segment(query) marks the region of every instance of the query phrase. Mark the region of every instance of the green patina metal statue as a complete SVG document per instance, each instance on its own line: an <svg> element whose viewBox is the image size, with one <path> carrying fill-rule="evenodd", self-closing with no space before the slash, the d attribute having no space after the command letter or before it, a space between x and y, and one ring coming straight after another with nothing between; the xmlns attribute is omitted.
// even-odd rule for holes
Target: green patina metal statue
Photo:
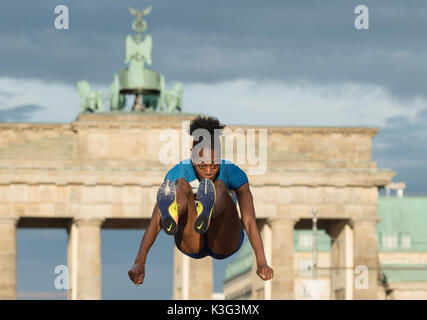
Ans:
<svg viewBox="0 0 427 320"><path fill-rule="evenodd" d="M125 95L120 94L120 85L119 78L117 74L114 74L114 78L113 82L110 87L110 105L111 111L116 111L123 110L125 106L126 102Z"/></svg>
<svg viewBox="0 0 427 320"><path fill-rule="evenodd" d="M129 63L128 74L129 86L142 86L144 83L143 76L144 62L146 61L148 65L152 64L151 58L152 44L152 38L149 34L145 36L144 41L141 41L141 34L147 27L146 22L142 20L144 16L148 14L151 10L151 6L146 9L141 11L138 11L132 8L129 8L130 13L136 16L137 18L132 25L133 30L139 33L133 38L129 34L126 38L126 56L125 63Z"/></svg>
<svg viewBox="0 0 427 320"><path fill-rule="evenodd" d="M89 83L85 80L77 83L78 90L81 100L81 113L88 112L102 112L103 110L102 95L101 91L95 91L91 89Z"/></svg>
<svg viewBox="0 0 427 320"><path fill-rule="evenodd" d="M136 17L132 24L132 29L138 33L132 36L128 35L125 42L125 63L128 64L128 68L120 70L120 74L114 74L113 81L110 87L110 105L111 111L120 111L124 110L126 103L126 95L132 95L136 97L131 111L143 111L148 110L155 111L159 107L160 111L164 111L164 105L166 105L166 112L182 111L182 103L183 87L182 83L176 83L172 89L166 91L165 77L156 71L146 67L146 65L151 66L152 62L151 58L152 48L152 37L148 33L141 41L141 33L147 29L147 23L143 20L144 16L148 15L153 7L150 6L143 10L137 10L129 7L130 13ZM90 90L89 84L85 81L81 81L78 85L79 93L81 97L82 105L82 112L96 112L102 110L102 96L100 92L94 92ZM89 107L89 101L92 103Z"/></svg>

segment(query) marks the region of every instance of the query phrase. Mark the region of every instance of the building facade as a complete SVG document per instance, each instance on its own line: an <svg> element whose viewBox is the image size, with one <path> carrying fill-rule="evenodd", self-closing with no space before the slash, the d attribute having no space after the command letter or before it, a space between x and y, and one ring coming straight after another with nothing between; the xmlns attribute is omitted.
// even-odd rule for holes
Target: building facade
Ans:
<svg viewBox="0 0 427 320"><path fill-rule="evenodd" d="M158 187L174 161L162 163L159 155L167 156L166 148L184 145L183 121L190 121L195 115L181 113L161 114L154 112L112 112L106 113L81 114L75 122L64 124L0 123L0 299L16 299L16 228L65 228L68 232L69 299L101 299L101 229L144 229L149 223ZM378 189L388 184L394 174L391 170L381 169L372 160L372 138L379 131L374 128L255 126L228 126L235 141L243 141L244 148L234 147L232 160L248 172L259 227L263 236L267 255L275 271L274 279L265 284L251 280L256 286L257 297L271 299L295 299L293 230L310 228L312 208L319 209L319 229L325 228L337 239L331 247L331 265L340 264L343 257L357 265L363 264L369 267L369 290L350 292L357 299L375 299L377 295L378 252L375 234L377 219ZM211 299L213 290L212 262L209 257L199 260L190 259L175 250L173 299ZM255 151L255 158L264 156L266 170L260 174L251 174L250 168L258 166L245 159ZM334 277L335 291L340 290L349 277ZM348 245L348 229L351 224L355 246ZM239 164L239 156L245 160Z"/></svg>
<svg viewBox="0 0 427 320"><path fill-rule="evenodd" d="M378 280L378 299L427 299L427 228L427 198L413 197L378 197L378 215L380 220L376 228L376 240L379 251L379 260L380 272ZM227 265L224 283L224 293L225 299L255 299L262 298L252 281L254 269L252 264L253 258L253 252L250 243L246 241L236 259ZM333 238L324 230L318 230L317 234L318 250L318 279L327 282L319 298L325 300L351 298L343 293L353 291L346 287L333 290L331 279L347 273L351 280L349 284L354 287L358 276L356 268L351 265L351 260L346 264L336 264L335 268L331 268L331 251ZM303 281L313 278L313 232L309 230L295 230L294 237L294 294L296 299L302 300L311 299L310 293Z"/></svg>

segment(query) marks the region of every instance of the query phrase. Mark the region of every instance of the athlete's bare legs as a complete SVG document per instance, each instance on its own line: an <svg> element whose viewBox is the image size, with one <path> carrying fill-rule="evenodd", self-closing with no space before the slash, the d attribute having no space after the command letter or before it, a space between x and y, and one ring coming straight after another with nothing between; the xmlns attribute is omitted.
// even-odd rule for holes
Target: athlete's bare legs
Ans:
<svg viewBox="0 0 427 320"><path fill-rule="evenodd" d="M199 252L207 240L208 247L216 254L228 254L234 252L238 247L242 229L239 215L236 207L223 181L219 180L215 181L216 199L214 210L208 230L205 234L200 234L194 231L194 223L197 217L194 197L191 187L184 178L179 178L176 182L176 188L178 208L178 229L175 235L175 241L184 253L195 253Z"/></svg>

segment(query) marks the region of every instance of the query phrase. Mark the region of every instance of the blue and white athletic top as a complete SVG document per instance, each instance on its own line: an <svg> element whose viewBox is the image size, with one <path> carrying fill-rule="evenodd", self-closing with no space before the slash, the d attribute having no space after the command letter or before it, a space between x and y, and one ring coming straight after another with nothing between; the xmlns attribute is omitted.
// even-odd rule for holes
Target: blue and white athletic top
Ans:
<svg viewBox="0 0 427 320"><path fill-rule="evenodd" d="M222 159L219 167L219 171L217 179L223 181L231 196L235 204L237 204L237 200L235 192L239 187L248 182L247 176L245 172L237 166L231 162L227 160ZM164 180L170 180L174 182L180 178L185 178L187 182L191 185L193 192L196 196L200 182L197 177L197 175L193 166L191 159L187 159L182 161L177 164L171 169L167 173Z"/></svg>

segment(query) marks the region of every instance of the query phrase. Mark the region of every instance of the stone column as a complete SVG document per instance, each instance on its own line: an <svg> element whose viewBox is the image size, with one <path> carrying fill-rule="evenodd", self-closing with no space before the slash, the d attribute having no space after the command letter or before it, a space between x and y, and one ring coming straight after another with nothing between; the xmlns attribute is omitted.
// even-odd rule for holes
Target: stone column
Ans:
<svg viewBox="0 0 427 320"><path fill-rule="evenodd" d="M251 299L260 300L271 300L271 281L264 281L256 274L257 266L255 254L252 254L253 258L251 274L252 292ZM271 256L272 244L272 240L271 227L264 218L257 220L257 226L260 232L262 239L265 254L268 265L272 266L271 262L272 260Z"/></svg>
<svg viewBox="0 0 427 320"><path fill-rule="evenodd" d="M341 221L333 224L329 229L329 234L331 237L331 253L330 257L331 261L331 270L330 274L331 278L331 300L352 300L353 291L353 234L350 227L346 221Z"/></svg>
<svg viewBox="0 0 427 320"><path fill-rule="evenodd" d="M266 223L264 223L262 228L261 231L263 242L265 254L267 261L267 262L271 267L272 263L272 230L270 224ZM264 299L267 300L271 300L271 281L264 281Z"/></svg>
<svg viewBox="0 0 427 320"><path fill-rule="evenodd" d="M97 299L101 299L101 228L104 219L100 218L88 219L90 218L78 218L73 220L69 233L68 254L69 279L70 290L69 297L74 300L79 299L93 300Z"/></svg>
<svg viewBox="0 0 427 320"><path fill-rule="evenodd" d="M294 293L294 226L297 220L285 218L269 219L268 222L271 227L271 265L273 269L274 275L271 281L271 299L276 300L289 300L295 298Z"/></svg>
<svg viewBox="0 0 427 320"><path fill-rule="evenodd" d="M77 299L76 291L77 279L77 272L76 274L77 267L73 266L73 262L76 263L77 261L77 235L76 233L77 227L75 223L70 223L67 229L68 238L67 249L67 256L68 278L68 283L67 300L73 300Z"/></svg>
<svg viewBox="0 0 427 320"><path fill-rule="evenodd" d="M172 299L177 300L184 300L184 290L186 295L186 299L188 299L188 290L187 286L189 285L189 281L186 279L184 279L184 274L187 278L189 275L189 271L184 265L184 255L174 246L174 265L173 288L173 294Z"/></svg>
<svg viewBox="0 0 427 320"><path fill-rule="evenodd" d="M210 256L200 259L193 259L187 256L183 257L189 260L189 272L190 274L189 279L190 283L189 288L189 299L196 299L211 300L213 295L213 266L212 259Z"/></svg>
<svg viewBox="0 0 427 320"><path fill-rule="evenodd" d="M0 300L12 299L16 299L16 280L17 256L16 227L19 218L12 216L0 216Z"/></svg>
<svg viewBox="0 0 427 320"><path fill-rule="evenodd" d="M378 218L374 218L370 219L359 219L350 221L353 227L354 240L353 249L354 260L353 258L354 274L354 278L353 299L358 300L370 300L377 299L378 279L379 257L376 238L376 223L378 222Z"/></svg>
<svg viewBox="0 0 427 320"><path fill-rule="evenodd" d="M179 250L175 248L174 257L174 278L173 299L179 300L198 299L208 300L212 299L213 293L213 276L212 259L210 256L200 259L194 259L182 254Z"/></svg>

